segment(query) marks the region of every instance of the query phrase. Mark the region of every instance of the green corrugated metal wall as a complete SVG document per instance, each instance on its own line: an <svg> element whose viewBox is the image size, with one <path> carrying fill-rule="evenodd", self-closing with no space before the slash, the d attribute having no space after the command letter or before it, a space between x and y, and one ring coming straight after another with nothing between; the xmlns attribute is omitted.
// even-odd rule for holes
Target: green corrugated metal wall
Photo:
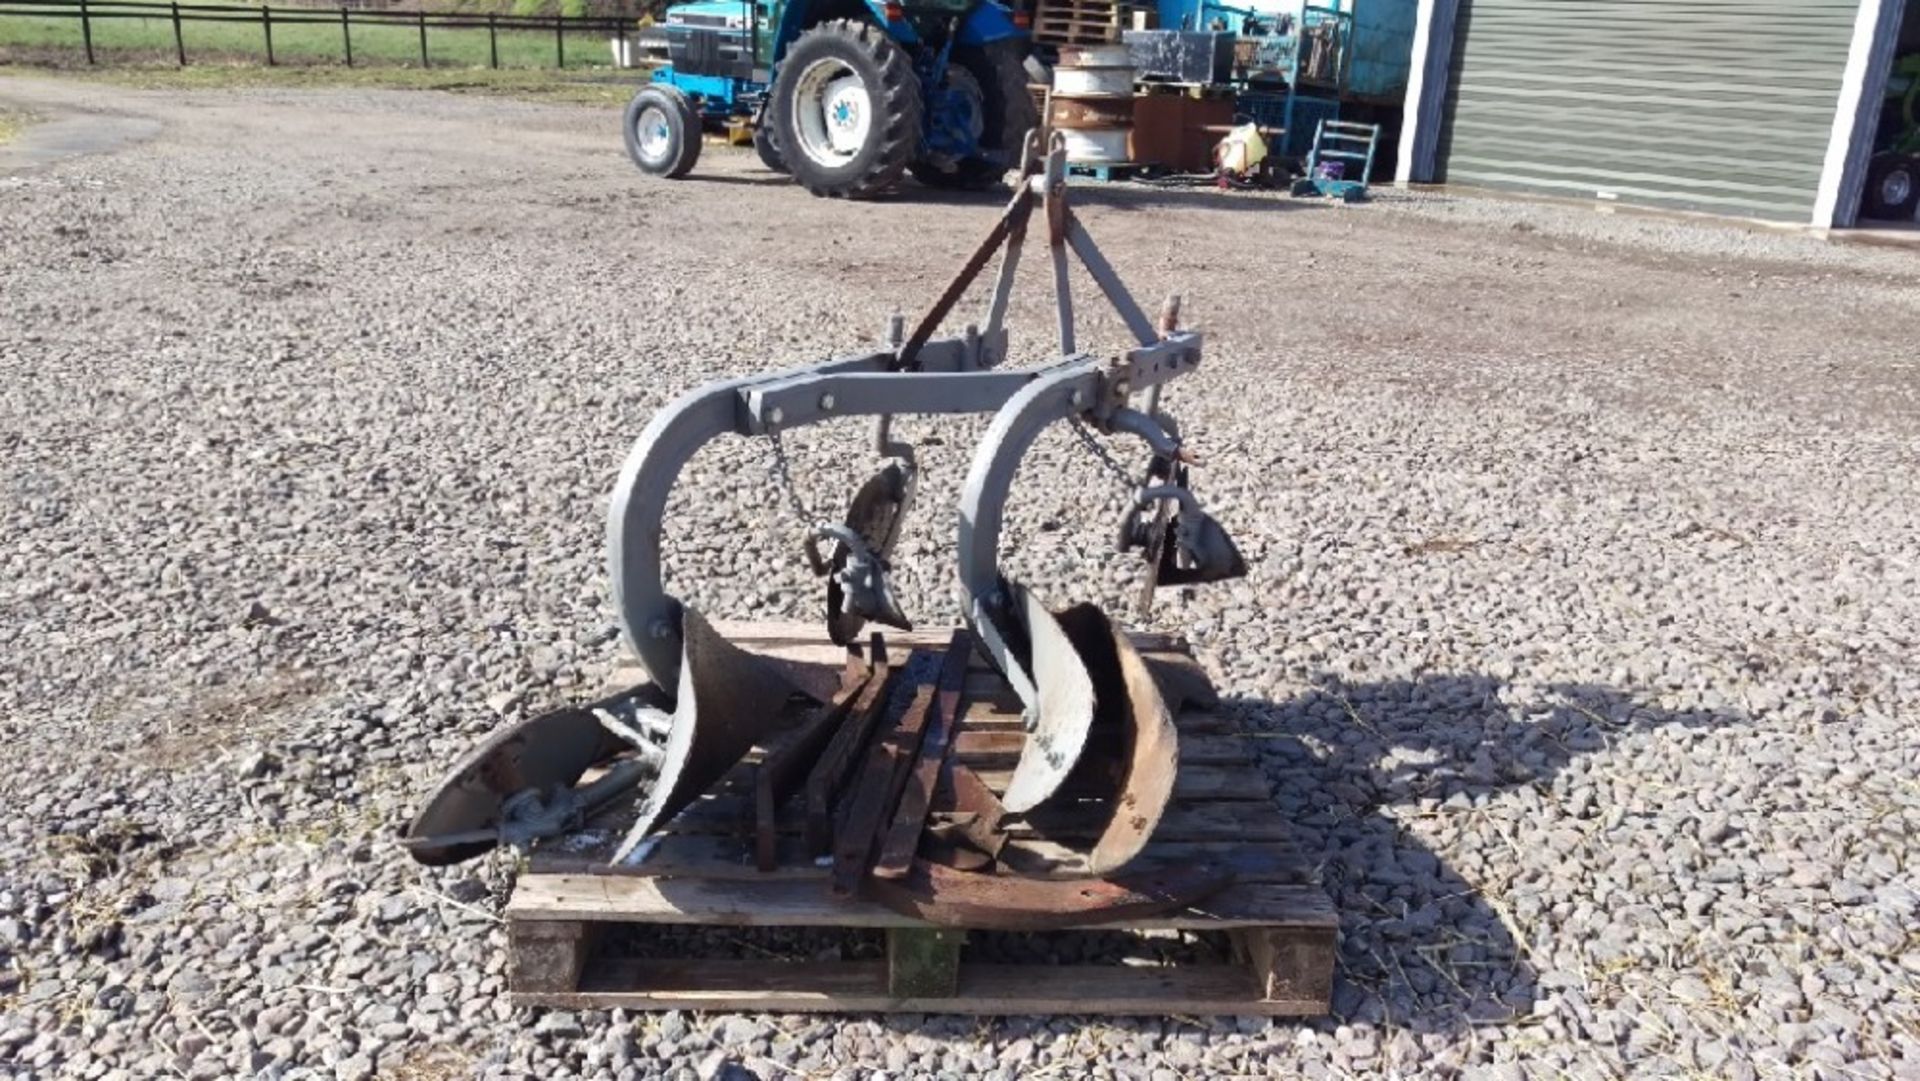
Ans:
<svg viewBox="0 0 1920 1081"><path fill-rule="evenodd" d="M1460 0L1436 166L1446 182L1738 215L1805 222L1811 217L1860 0Z"/></svg>

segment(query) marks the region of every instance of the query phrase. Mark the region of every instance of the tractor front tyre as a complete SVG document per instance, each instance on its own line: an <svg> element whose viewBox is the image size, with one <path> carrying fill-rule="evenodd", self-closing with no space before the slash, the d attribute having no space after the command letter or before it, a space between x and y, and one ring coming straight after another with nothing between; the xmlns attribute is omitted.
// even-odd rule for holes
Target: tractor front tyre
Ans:
<svg viewBox="0 0 1920 1081"><path fill-rule="evenodd" d="M817 196L861 199L884 194L898 183L921 139L922 105L918 83L907 54L878 27L856 20L834 20L815 26L799 37L787 51L771 94L773 138L788 171L805 188Z"/></svg>
<svg viewBox="0 0 1920 1081"><path fill-rule="evenodd" d="M775 173L785 175L789 171L770 127L764 122L755 127L752 138L753 148L764 167Z"/></svg>
<svg viewBox="0 0 1920 1081"><path fill-rule="evenodd" d="M702 129L698 114L685 94L675 87L657 83L647 85L638 91L625 110L623 125L625 146L629 155L642 172L671 179L683 177L693 168L700 154Z"/></svg>
<svg viewBox="0 0 1920 1081"><path fill-rule="evenodd" d="M970 157L953 163L922 159L911 166L914 178L929 187L965 190L986 190L1000 183L1006 172L1018 167L1027 133L1040 126L1039 110L1029 89L1024 60L1027 43L1023 38L975 46L957 46L951 51L950 66L960 66L972 79L954 82L969 95L977 93L980 125L978 146L993 157Z"/></svg>
<svg viewBox="0 0 1920 1081"><path fill-rule="evenodd" d="M1870 163L1863 195L1862 216L1878 220L1908 221L1915 219L1916 207L1920 205L1920 158L1891 154L1875 158Z"/></svg>

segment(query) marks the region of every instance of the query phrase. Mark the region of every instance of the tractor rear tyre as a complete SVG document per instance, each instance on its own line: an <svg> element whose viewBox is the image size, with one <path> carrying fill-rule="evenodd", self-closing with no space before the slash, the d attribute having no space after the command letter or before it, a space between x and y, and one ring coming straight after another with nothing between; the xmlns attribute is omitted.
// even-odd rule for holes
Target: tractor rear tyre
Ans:
<svg viewBox="0 0 1920 1081"><path fill-rule="evenodd" d="M1891 154L1875 158L1870 163L1864 191L1863 216L1878 220L1909 221L1915 219L1916 207L1920 205L1920 158Z"/></svg>
<svg viewBox="0 0 1920 1081"><path fill-rule="evenodd" d="M644 86L627 106L623 123L625 145L630 157L643 172L672 179L683 177L693 168L700 154L702 130L699 117L690 100L678 88L658 83Z"/></svg>
<svg viewBox="0 0 1920 1081"><path fill-rule="evenodd" d="M754 128L752 139L754 149L762 165L774 173L785 175L789 172L771 129L764 120Z"/></svg>
<svg viewBox="0 0 1920 1081"><path fill-rule="evenodd" d="M917 80L907 54L878 27L854 20L832 20L809 29L788 48L771 94L773 138L792 177L817 196L860 199L881 195L897 185L921 139L922 103Z"/></svg>
<svg viewBox="0 0 1920 1081"><path fill-rule="evenodd" d="M977 141L983 151L996 152L998 160L980 157L942 163L924 159L911 165L914 178L929 187L966 190L984 190L999 184L1007 171L1018 167L1027 132L1040 126L1039 111L1028 89L1028 76L1023 63L1027 42L1023 39L996 42L983 46L955 46L949 64L963 69L972 79L958 84L968 94L978 93L977 104L981 126Z"/></svg>

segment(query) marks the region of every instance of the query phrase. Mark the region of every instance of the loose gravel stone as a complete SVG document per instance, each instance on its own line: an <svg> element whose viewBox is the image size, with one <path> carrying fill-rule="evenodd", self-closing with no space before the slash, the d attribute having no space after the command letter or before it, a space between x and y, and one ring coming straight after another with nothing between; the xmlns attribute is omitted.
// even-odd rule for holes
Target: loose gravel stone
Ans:
<svg viewBox="0 0 1920 1081"><path fill-rule="evenodd" d="M645 180L624 159L610 110L378 90L168 92L2 77L0 95L40 115L81 117L132 141L0 178L0 734L12 749L0 799L0 1073L31 1077L1026 1076L1913 1077L1920 1068L1920 956L1914 949L1920 698L1920 294L1911 253L1836 247L1798 236L1383 188L1372 206L1344 208L1264 196L1076 185L1077 210L1144 304L1175 291L1207 338L1207 364L1165 399L1207 461L1195 484L1247 556L1246 579L1162 596L1150 623L1192 638L1342 916L1333 1016L1319 1021L571 1014L509 1007L500 924L512 860L425 871L391 842L425 790L496 723L592 693L621 653L600 548L608 487L646 417L684 389L873 342L893 310L918 311L982 233L997 201L908 193L878 205L815 200L719 146L681 183ZM713 616L813 619L820 601L763 441L726 440L697 457L670 506L669 579ZM1009 570L1057 605L1086 598L1128 612L1139 568L1109 548L1126 495L1067 433L1047 432L1020 473L1003 553ZM953 623L952 511L982 420L899 420L926 468L893 583L918 624ZM808 505L839 506L871 462L867 427L837 424L786 440ZM1045 360L1051 304L1039 288L1015 300L1015 363ZM1085 347L1120 349L1125 329L1079 280Z"/></svg>

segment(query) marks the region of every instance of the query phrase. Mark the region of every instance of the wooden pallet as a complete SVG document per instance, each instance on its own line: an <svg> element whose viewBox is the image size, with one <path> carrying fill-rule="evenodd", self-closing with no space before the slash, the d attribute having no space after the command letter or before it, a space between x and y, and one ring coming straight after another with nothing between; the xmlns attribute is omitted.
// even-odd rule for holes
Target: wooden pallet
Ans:
<svg viewBox="0 0 1920 1081"><path fill-rule="evenodd" d="M537 846L507 905L510 987L516 1004L577 1008L1026 1013L1311 1015L1328 1009L1337 920L1311 868L1287 842L1290 832L1249 752L1248 738L1217 714L1190 708L1179 715L1181 764L1173 802L1135 868L1212 859L1235 869L1235 882L1189 910L1082 930L1035 933L1042 936L1183 931L1224 944L1213 963L1146 965L999 963L971 959L964 930L933 927L866 899L835 897L828 885L829 870L808 857L795 815L783 817L776 870L756 870L752 822L752 759L675 819L635 865L610 866L607 859L633 817L632 806L611 810L582 833ZM968 676L967 713L952 753L993 785L1004 784L1025 739L1013 697L999 676L976 661ZM664 955L663 942L699 939L703 927L790 936L796 928L847 929L885 942L862 961ZM719 628L730 639L804 663L838 664L838 651L800 627L738 624ZM1184 641L1140 634L1135 642L1150 659L1194 667ZM1037 857L1065 858L1070 850L1027 825L1014 825L1015 843ZM1050 838L1089 837L1100 823L1068 814L1046 823ZM944 636L889 635L893 653L944 646ZM648 938L646 956L623 956L614 946L634 936Z"/></svg>
<svg viewBox="0 0 1920 1081"><path fill-rule="evenodd" d="M1120 42L1123 25L1122 6L1114 0L1038 0L1034 11L1031 32L1033 39L1040 44L1058 46L1110 44Z"/></svg>
<svg viewBox="0 0 1920 1081"><path fill-rule="evenodd" d="M1198 99L1210 99L1233 98L1237 92L1231 87L1214 84L1203 84L1158 80L1136 82L1136 93L1145 96L1177 96Z"/></svg>

